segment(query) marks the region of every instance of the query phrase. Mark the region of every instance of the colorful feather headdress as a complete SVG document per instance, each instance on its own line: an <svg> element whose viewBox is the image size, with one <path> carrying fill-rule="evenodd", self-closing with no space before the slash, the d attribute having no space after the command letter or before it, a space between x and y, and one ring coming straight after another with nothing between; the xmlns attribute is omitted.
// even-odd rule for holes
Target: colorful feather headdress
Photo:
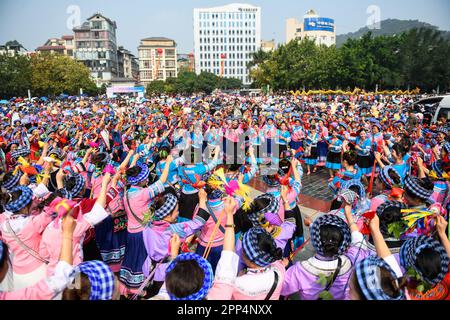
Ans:
<svg viewBox="0 0 450 320"><path fill-rule="evenodd" d="M421 235L432 236L436 229L437 219L437 215L435 210L425 210L409 209L400 210L404 216L402 219L406 225L406 229L402 236L406 237L415 237Z"/></svg>
<svg viewBox="0 0 450 320"><path fill-rule="evenodd" d="M25 159L23 157L19 157L17 161L19 165L19 166L16 167L13 174L15 175L19 172L17 171L20 170L24 173L26 173L30 176L33 175L37 175L38 173L35 167L31 166L29 162Z"/></svg>
<svg viewBox="0 0 450 320"><path fill-rule="evenodd" d="M212 187L220 190L225 193L229 196L236 196L240 197L244 199L243 209L247 211L250 207L251 201L250 194L251 188L235 179L228 182L223 168L220 168L213 173L209 179L208 184Z"/></svg>
<svg viewBox="0 0 450 320"><path fill-rule="evenodd" d="M25 173L29 176L35 176L36 178L36 184L40 184L43 178L45 178L45 174L41 173L40 174L36 168L37 167L32 166L27 160L22 157L19 157L17 161L19 165L17 166L16 167L13 173L15 175L17 174L19 170Z"/></svg>

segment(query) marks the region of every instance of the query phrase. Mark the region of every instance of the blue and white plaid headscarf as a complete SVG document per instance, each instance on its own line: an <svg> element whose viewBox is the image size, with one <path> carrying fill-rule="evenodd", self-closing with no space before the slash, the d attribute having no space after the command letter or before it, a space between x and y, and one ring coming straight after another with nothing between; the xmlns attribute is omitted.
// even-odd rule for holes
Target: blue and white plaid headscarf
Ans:
<svg viewBox="0 0 450 320"><path fill-rule="evenodd" d="M366 195L364 186L359 179L352 179L342 183L341 188L343 190L350 190L350 187L354 186L358 187L359 191L359 193L358 195L360 199L364 199Z"/></svg>
<svg viewBox="0 0 450 320"><path fill-rule="evenodd" d="M18 159L20 157L24 157L30 155L31 152L30 149L26 148L20 148L22 149L18 149L12 152L11 153L11 157L15 159Z"/></svg>
<svg viewBox="0 0 450 320"><path fill-rule="evenodd" d="M358 283L364 296L368 300L405 300L405 295L403 291L401 291L400 295L396 297L392 297L385 293L382 288L381 283L381 279L380 268L383 268L390 272L394 279L398 279L395 273L389 265L382 259L378 257L374 256L370 256L356 264L355 270Z"/></svg>
<svg viewBox="0 0 450 320"><path fill-rule="evenodd" d="M444 149L446 153L450 153L450 143L448 142L447 142L443 144L442 149Z"/></svg>
<svg viewBox="0 0 450 320"><path fill-rule="evenodd" d="M421 186L418 182L418 178L414 177L412 177L408 175L405 179L405 189L420 198L424 200L428 200L431 196L433 192L433 189L426 189Z"/></svg>
<svg viewBox="0 0 450 320"><path fill-rule="evenodd" d="M380 178L385 185L388 190L392 189L393 185L395 184L391 177L389 176L389 172L393 170L394 171L396 170L391 166L385 166L380 170L379 175Z"/></svg>
<svg viewBox="0 0 450 320"><path fill-rule="evenodd" d="M150 171L147 165L146 164L138 163L137 166L141 168L141 172L135 177L127 177L128 182L132 185L137 185L141 182L147 179L150 173Z"/></svg>
<svg viewBox="0 0 450 320"><path fill-rule="evenodd" d="M280 184L278 180L273 177L275 176L268 176L266 175L262 177L263 182L267 184L270 187L278 187Z"/></svg>
<svg viewBox="0 0 450 320"><path fill-rule="evenodd" d="M349 204L350 205L354 206L358 200L359 199L359 195L353 191L348 189L342 189L340 190L339 190L337 199L342 202L345 202Z"/></svg>
<svg viewBox="0 0 450 320"><path fill-rule="evenodd" d="M435 172L438 177L438 178L442 178L444 172L442 166L442 160L436 160L438 161L434 161L431 165L432 170Z"/></svg>
<svg viewBox="0 0 450 320"><path fill-rule="evenodd" d="M164 203L159 209L155 210L154 217L154 221L159 221L163 219L170 214L171 214L176 207L178 203L178 201L177 197L170 193L165 194L165 201Z"/></svg>
<svg viewBox="0 0 450 320"><path fill-rule="evenodd" d="M448 272L449 258L443 246L437 241L429 237L422 235L407 240L402 246L399 253L400 257L400 264L406 269L412 267L420 276L423 280L430 284L434 286L443 280L445 276ZM432 279L425 277L420 269L416 267L416 260L417 256L422 250L428 248L429 248L435 251L439 254L441 263L441 270L439 274L436 278Z"/></svg>
<svg viewBox="0 0 450 320"><path fill-rule="evenodd" d="M68 179L73 178L75 179L75 184L71 190L69 190L66 188L65 188L69 194L69 199L75 198L81 192L85 185L85 181L84 177L80 174L73 173L65 178L65 184L66 184Z"/></svg>
<svg viewBox="0 0 450 320"><path fill-rule="evenodd" d="M61 149L57 148L53 149L48 153L49 158L51 155L55 155L57 159L62 160L63 158L63 151Z"/></svg>
<svg viewBox="0 0 450 320"><path fill-rule="evenodd" d="M254 199L253 203L254 202L258 200L264 199L268 200L268 206L260 210L259 211L248 215L249 220L252 222L255 227L260 225L260 223L263 219L266 213L274 213L278 214L279 210L280 203L278 199L272 194L268 193L261 195Z"/></svg>
<svg viewBox="0 0 450 320"><path fill-rule="evenodd" d="M258 240L258 236L265 233L271 237L273 242L273 246L276 247L275 242L270 234L266 230L261 227L253 227L243 235L242 243L243 251L250 261L261 267L265 267L276 261L274 257L268 252L263 251L259 246Z"/></svg>
<svg viewBox="0 0 450 320"><path fill-rule="evenodd" d="M20 141L16 139L17 140L13 140L8 143L8 147L12 146L13 144L17 144L15 145L20 146Z"/></svg>
<svg viewBox="0 0 450 320"><path fill-rule="evenodd" d="M169 292L170 300L182 300L195 301L204 299L207 295L213 283L214 275L211 264L205 259L197 254L193 253L186 253L178 256L174 259L166 270L166 275L174 269L178 262L184 261L188 261L195 260L204 273L204 278L202 288L197 292L185 297L177 297Z"/></svg>
<svg viewBox="0 0 450 320"><path fill-rule="evenodd" d="M2 186L8 191L10 192L12 189L18 185L21 177L22 177L23 173L19 170L16 175L11 175L9 179L3 182Z"/></svg>
<svg viewBox="0 0 450 320"><path fill-rule="evenodd" d="M317 218L313 223L310 230L311 240L312 244L314 248L317 253L323 256L324 254L320 230L322 226L330 225L338 227L342 231L343 235L343 239L338 250L336 257L341 255L345 253L350 245L351 241L351 232L349 227L347 223L342 219L338 216L333 214L327 214Z"/></svg>
<svg viewBox="0 0 450 320"><path fill-rule="evenodd" d="M26 207L32 200L33 196L33 191L29 188L25 186L17 186L11 190L11 193L19 191L21 191L21 196L20 194L19 198L14 201L10 201L6 204L5 209L13 213L15 213Z"/></svg>
<svg viewBox="0 0 450 320"><path fill-rule="evenodd" d="M406 204L403 203L398 201L385 201L385 202L378 206L376 210L376 214L380 217L382 217L384 213L385 210L389 208L397 208L398 210L402 210L406 208L407 207Z"/></svg>
<svg viewBox="0 0 450 320"><path fill-rule="evenodd" d="M89 279L91 286L90 300L111 300L114 292L115 286L115 281L114 274L111 270L107 264L101 261L88 261L82 263L75 267L75 272L79 273L80 272L85 274Z"/></svg>
<svg viewBox="0 0 450 320"><path fill-rule="evenodd" d="M70 141L70 145L74 147L78 143L78 139L74 138L71 138Z"/></svg>

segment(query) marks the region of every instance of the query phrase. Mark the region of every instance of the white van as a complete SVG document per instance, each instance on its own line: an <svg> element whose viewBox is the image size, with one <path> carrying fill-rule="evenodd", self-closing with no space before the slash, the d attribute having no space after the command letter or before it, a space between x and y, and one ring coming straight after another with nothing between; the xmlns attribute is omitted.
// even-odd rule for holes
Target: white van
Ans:
<svg viewBox="0 0 450 320"><path fill-rule="evenodd" d="M450 95L445 95L443 96L436 96L422 99L413 104L413 110L416 112L421 112L424 116L424 123L429 124L437 122L439 118L444 117L450 122Z"/></svg>

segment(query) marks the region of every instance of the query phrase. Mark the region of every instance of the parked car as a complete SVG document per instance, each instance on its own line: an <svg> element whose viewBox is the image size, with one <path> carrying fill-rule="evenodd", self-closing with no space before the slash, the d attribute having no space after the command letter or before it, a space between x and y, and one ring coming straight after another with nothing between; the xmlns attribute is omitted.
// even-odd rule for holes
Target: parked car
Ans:
<svg viewBox="0 0 450 320"><path fill-rule="evenodd" d="M425 98L418 101L413 104L413 110L418 113L422 113L424 115L423 122L429 125L437 122L441 117L445 117L450 124L450 95L444 95L442 96L437 96Z"/></svg>

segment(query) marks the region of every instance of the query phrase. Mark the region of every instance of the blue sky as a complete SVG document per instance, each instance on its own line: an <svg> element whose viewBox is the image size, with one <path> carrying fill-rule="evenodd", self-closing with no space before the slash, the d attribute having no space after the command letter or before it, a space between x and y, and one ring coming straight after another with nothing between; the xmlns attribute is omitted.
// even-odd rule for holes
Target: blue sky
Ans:
<svg viewBox="0 0 450 320"><path fill-rule="evenodd" d="M416 19L436 25L442 30L450 30L450 1L446 0L333 0L260 0L238 1L207 0L68 0L0 0L0 43L15 39L22 43L28 50L34 50L49 38L72 33L66 26L71 14L66 13L69 7L74 5L79 7L82 21L98 11L118 23L118 43L136 54L140 39L153 36L164 36L174 39L178 44L178 52L183 53L193 52L192 14L195 7L206 7L219 6L235 2L252 4L262 7L262 39L275 39L277 43L283 42L285 37L285 19L292 17L301 19L308 9L314 8L321 16L335 19L338 34L353 32L366 25L369 15L366 11L371 4L379 7L382 20L389 18L408 19Z"/></svg>

